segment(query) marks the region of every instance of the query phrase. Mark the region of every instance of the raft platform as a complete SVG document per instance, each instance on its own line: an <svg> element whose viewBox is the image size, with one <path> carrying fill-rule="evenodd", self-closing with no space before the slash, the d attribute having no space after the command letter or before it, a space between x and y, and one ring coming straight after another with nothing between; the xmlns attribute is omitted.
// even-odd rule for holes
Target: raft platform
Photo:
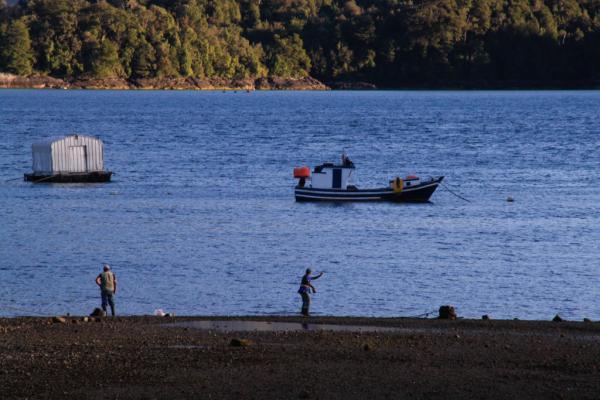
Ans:
<svg viewBox="0 0 600 400"><path fill-rule="evenodd" d="M30 173L24 175L24 180L29 182L38 183L99 183L110 182L113 172L109 171L94 171L96 172L80 173L65 173L50 175L41 175Z"/></svg>

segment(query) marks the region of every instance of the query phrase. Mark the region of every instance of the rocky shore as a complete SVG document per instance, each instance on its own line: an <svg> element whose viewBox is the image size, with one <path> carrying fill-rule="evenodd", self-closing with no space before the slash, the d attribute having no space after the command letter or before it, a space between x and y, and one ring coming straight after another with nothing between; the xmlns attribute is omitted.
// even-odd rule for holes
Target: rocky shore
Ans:
<svg viewBox="0 0 600 400"><path fill-rule="evenodd" d="M233 79L213 78L207 79L191 78L175 78L137 79L109 78L102 79L90 78L84 78L72 80L66 80L40 75L25 77L4 73L0 73L0 88L62 89L118 90L252 90L329 90L328 86L311 77L297 78L289 78L273 77L254 79Z"/></svg>
<svg viewBox="0 0 600 400"><path fill-rule="evenodd" d="M197 329L183 325L175 327L171 323L211 318L130 317L90 319L68 317L0 319L0 399L40 398L61 399L67 398L214 399L381 399L425 398L430 399L596 399L600 390L600 323L473 320L391 319L315 317L305 320L294 317L255 318L272 322L299 322L396 327L397 331L373 332L292 331L288 332L223 332Z"/></svg>

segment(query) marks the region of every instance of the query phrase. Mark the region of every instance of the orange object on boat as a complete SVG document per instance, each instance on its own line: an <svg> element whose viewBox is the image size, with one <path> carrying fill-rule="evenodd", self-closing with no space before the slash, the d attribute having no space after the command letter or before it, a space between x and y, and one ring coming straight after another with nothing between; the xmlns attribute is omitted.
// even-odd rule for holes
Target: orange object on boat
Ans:
<svg viewBox="0 0 600 400"><path fill-rule="evenodd" d="M310 168L306 166L302 166L304 167L298 167L294 168L294 178L306 178L310 177Z"/></svg>
<svg viewBox="0 0 600 400"><path fill-rule="evenodd" d="M410 175L405 178L408 180L418 180L419 178L419 177L414 175Z"/></svg>

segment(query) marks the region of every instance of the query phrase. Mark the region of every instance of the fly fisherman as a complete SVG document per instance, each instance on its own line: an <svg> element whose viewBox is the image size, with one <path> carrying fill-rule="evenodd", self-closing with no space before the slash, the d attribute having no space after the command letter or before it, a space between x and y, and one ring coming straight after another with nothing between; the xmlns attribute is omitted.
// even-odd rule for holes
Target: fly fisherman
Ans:
<svg viewBox="0 0 600 400"><path fill-rule="evenodd" d="M114 273L110 270L110 266L106 263L103 268L103 272L98 275L95 281L101 290L101 294L102 308L106 316L107 309L107 305L110 305L111 311L112 316L115 317L115 312L114 295L116 294L117 286L117 281Z"/></svg>
<svg viewBox="0 0 600 400"><path fill-rule="evenodd" d="M310 298L310 293L316 293L316 289L314 287L310 282L319 278L324 274L323 272L313 277L312 272L310 268L308 268L305 274L302 278L300 287L298 291L302 298L302 307L301 311L302 315L307 317L309 316Z"/></svg>

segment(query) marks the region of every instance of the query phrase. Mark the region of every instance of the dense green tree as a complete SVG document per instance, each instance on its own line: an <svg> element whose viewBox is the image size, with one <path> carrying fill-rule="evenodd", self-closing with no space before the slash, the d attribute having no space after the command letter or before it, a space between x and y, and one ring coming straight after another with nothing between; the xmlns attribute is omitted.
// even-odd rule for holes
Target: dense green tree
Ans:
<svg viewBox="0 0 600 400"><path fill-rule="evenodd" d="M41 71L59 76L71 76L83 72L83 66L81 62L82 43L78 31L78 15L80 10L90 4L84 0L28 0L25 4L25 13L31 15L31 31L33 46L36 52L36 68Z"/></svg>
<svg viewBox="0 0 600 400"><path fill-rule="evenodd" d="M30 75L33 71L33 64L34 58L31 46L31 42L27 26L22 19L17 19L0 29L0 68L5 71L16 74L25 76Z"/></svg>
<svg viewBox="0 0 600 400"><path fill-rule="evenodd" d="M272 74L277 76L290 77L299 77L306 76L311 66L310 60L304 49L301 37L297 34L293 34L291 37L283 38L276 34L274 39L275 43L271 50L269 65Z"/></svg>
<svg viewBox="0 0 600 400"><path fill-rule="evenodd" d="M119 58L117 44L106 38L98 40L91 38L85 42L84 46L86 70L90 72L92 76L99 78L106 78L119 77L123 75L123 70Z"/></svg>
<svg viewBox="0 0 600 400"><path fill-rule="evenodd" d="M327 82L344 81L369 81L386 87L472 85L510 86L595 85L600 83L600 4L597 0L27 0L8 7L0 0L0 70L26 74L37 72L62 77L122 77L126 78L189 77L255 78L268 75L294 77L311 75Z"/></svg>

